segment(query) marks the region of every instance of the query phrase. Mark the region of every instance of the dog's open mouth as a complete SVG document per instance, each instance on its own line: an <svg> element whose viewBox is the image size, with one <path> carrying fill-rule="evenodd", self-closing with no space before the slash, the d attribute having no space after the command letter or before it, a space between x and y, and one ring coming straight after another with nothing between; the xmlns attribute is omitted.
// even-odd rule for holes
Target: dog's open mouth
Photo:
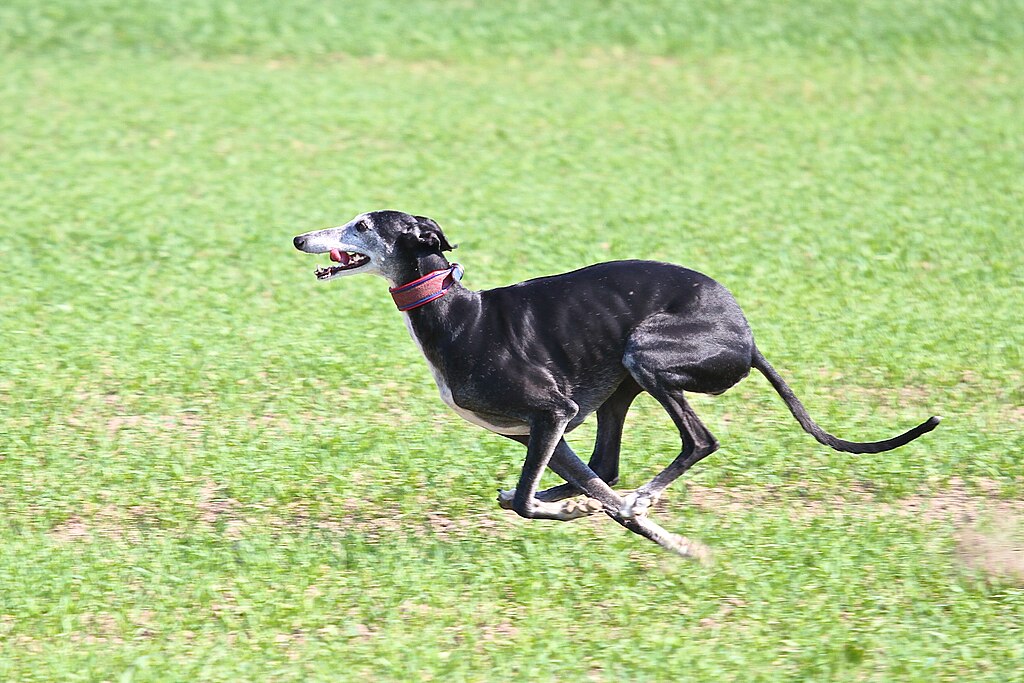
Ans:
<svg viewBox="0 0 1024 683"><path fill-rule="evenodd" d="M318 267L315 272L317 279L322 280L329 279L341 272L358 268L368 263L370 259L367 255L357 252L333 249L329 252L331 260L341 265L334 266Z"/></svg>

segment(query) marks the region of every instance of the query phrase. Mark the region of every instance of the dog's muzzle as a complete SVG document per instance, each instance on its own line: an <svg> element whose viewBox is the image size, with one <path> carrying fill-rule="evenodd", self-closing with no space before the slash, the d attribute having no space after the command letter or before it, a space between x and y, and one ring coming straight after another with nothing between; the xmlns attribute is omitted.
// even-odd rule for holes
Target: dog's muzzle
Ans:
<svg viewBox="0 0 1024 683"><path fill-rule="evenodd" d="M345 271L351 271L368 264L371 260L369 256L361 252L349 249L343 249L336 247L328 249L322 246L322 242L316 239L316 232L297 236L293 238L293 244L295 248L306 253L329 253L331 261L340 265L332 266L320 266L316 268L315 275L318 280L327 280ZM312 234L314 239L310 240Z"/></svg>
<svg viewBox="0 0 1024 683"><path fill-rule="evenodd" d="M341 265L335 266L318 267L315 271L316 277L321 280L330 278L340 272L357 268L363 265L369 261L369 257L362 253L351 251L343 251L335 248L330 251L330 259Z"/></svg>

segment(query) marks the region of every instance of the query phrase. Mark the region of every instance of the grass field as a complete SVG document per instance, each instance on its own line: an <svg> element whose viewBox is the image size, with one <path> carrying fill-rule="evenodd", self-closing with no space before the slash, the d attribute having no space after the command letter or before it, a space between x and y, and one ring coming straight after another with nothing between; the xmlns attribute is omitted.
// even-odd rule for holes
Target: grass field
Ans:
<svg viewBox="0 0 1024 683"><path fill-rule="evenodd" d="M1018 2L617 3L333 2L11 2L0 10L0 681L479 680L1024 680L1024 315L1024 7ZM291 236L385 206L432 216L447 230L471 288L488 288L613 258L652 258L686 264L726 283L747 311L760 346L825 428L848 439L883 439L937 413L946 418L937 431L891 454L853 456L826 450L801 431L765 380L757 374L726 395L693 401L724 447L669 491L655 518L715 549L713 567L680 561L601 517L564 524L522 520L497 508L494 490L514 484L523 452L447 412L380 279L354 277L322 286L311 273L320 260L293 251ZM627 421L623 486L637 486L675 455L679 443L668 417L645 396ZM594 427L585 425L571 441L585 454Z"/></svg>

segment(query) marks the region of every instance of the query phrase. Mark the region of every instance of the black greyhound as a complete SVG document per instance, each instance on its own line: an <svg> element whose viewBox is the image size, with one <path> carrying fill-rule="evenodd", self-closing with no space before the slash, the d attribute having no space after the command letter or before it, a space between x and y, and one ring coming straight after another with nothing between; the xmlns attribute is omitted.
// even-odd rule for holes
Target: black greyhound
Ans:
<svg viewBox="0 0 1024 683"><path fill-rule="evenodd" d="M813 421L790 388L757 349L748 323L729 290L705 275L675 265L649 261L615 261L487 291L473 292L457 283L462 271L442 254L452 249L439 226L432 219L393 211L364 213L342 226L295 236L294 247L308 253L329 253L334 265L316 269L320 280L358 273L376 273L390 282L393 297L434 376L443 400L466 420L524 444L528 452L516 490L499 493L499 503L524 517L566 520L602 511L625 527L681 555L704 558L707 551L701 544L665 531L645 515L671 482L718 448L718 443L684 398L684 392L721 394L747 376L752 366L765 375L802 427L822 444L850 453L876 453L896 448L936 428L937 416L892 439L865 443L845 441L828 434ZM617 482L623 421L633 399L645 390L670 414L683 440L680 455L652 480L622 498L610 488ZM562 438L596 410L598 425L595 449L588 465L583 463ZM538 482L548 466L568 483L538 492ZM584 502L565 500L582 493L588 497Z"/></svg>

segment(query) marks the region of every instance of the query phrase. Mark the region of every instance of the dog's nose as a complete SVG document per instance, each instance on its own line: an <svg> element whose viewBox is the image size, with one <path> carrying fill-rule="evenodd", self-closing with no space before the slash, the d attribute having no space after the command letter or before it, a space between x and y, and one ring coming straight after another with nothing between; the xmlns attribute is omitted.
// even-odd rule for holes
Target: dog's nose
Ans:
<svg viewBox="0 0 1024 683"><path fill-rule="evenodd" d="M300 235L293 238L293 244L296 249L302 250L305 242L305 236Z"/></svg>

